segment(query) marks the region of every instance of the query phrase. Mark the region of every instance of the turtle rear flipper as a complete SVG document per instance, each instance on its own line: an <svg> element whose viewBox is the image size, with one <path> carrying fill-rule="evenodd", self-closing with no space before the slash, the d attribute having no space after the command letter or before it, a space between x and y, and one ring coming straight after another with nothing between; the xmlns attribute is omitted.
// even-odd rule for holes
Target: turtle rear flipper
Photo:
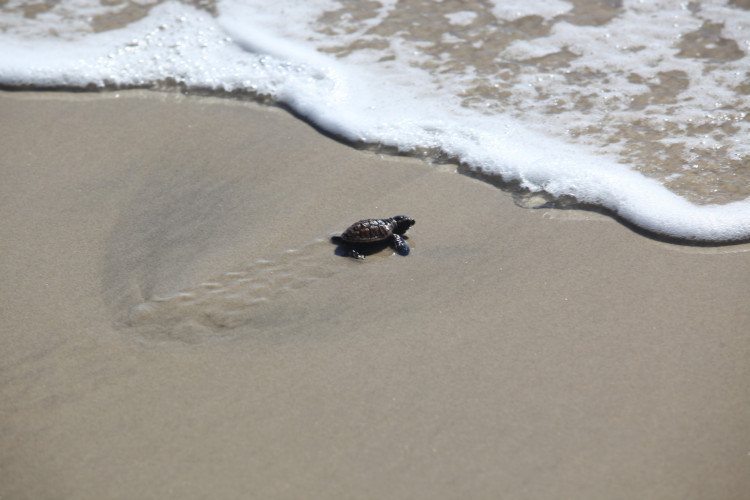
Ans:
<svg viewBox="0 0 750 500"><path fill-rule="evenodd" d="M365 259L365 255L364 255L357 250L358 249L351 247L353 248L349 248L348 253L349 256L356 259L360 260L364 260Z"/></svg>
<svg viewBox="0 0 750 500"><path fill-rule="evenodd" d="M393 237L393 245L396 252L397 253L402 256L406 256L410 253L410 248L405 240L402 236L397 234L393 234L392 239Z"/></svg>

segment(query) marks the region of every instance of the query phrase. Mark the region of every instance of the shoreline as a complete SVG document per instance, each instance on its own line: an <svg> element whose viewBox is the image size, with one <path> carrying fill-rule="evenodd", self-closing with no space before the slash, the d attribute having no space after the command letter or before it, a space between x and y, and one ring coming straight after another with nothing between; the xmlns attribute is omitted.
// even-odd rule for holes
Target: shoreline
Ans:
<svg viewBox="0 0 750 500"><path fill-rule="evenodd" d="M218 95L208 91L204 93L194 90L187 94L182 87L155 89L147 87L122 89L63 87L38 87L20 88L0 85L0 93L10 96L18 94L20 99L33 99L36 94L41 99L61 99L67 101L77 99L118 99L122 96L127 99L138 98L171 100L198 99L218 105L239 106L259 106L279 110L304 123L322 136L349 148L380 157L391 157L395 159L416 160L436 168L448 170L487 184L514 198L518 207L526 209L539 210L589 212L605 216L643 237L668 244L692 247L727 247L750 244L750 237L742 238L716 239L696 237L683 237L656 231L640 225L607 206L577 201L564 196L560 201L545 192L533 192L521 187L517 180L505 181L497 174L487 174L464 166L454 158L447 161L434 162L426 160L417 154L399 152L395 147L352 142L346 138L326 130L313 121L282 102L264 101L226 93ZM719 207L748 200L740 200L721 204L697 205L703 207ZM679 195L672 193L679 199L693 203Z"/></svg>
<svg viewBox="0 0 750 500"><path fill-rule="evenodd" d="M119 96L0 92L1 195L3 378L0 498L228 498L254 493L263 498L441 498L469 496L612 498L744 498L750 493L745 479L750 428L742 408L750 404L749 315L750 244L680 246L645 237L606 216L591 211L519 208L508 193L447 166L349 148L278 108L199 97L123 90ZM414 218L408 258L382 252L361 262L338 256L328 238L360 218L392 216L402 212Z"/></svg>

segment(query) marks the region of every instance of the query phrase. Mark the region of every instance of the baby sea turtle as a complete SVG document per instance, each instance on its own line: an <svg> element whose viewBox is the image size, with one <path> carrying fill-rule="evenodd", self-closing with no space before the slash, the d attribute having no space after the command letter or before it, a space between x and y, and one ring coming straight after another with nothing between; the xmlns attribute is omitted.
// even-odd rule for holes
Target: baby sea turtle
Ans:
<svg viewBox="0 0 750 500"><path fill-rule="evenodd" d="M379 243L391 244L399 255L405 256L409 254L410 248L402 236L416 221L404 215L398 215L391 218L381 219L364 219L354 223L339 236L332 237L333 242L343 242L348 250L346 255L363 260L366 256L361 253L367 247L372 247Z"/></svg>

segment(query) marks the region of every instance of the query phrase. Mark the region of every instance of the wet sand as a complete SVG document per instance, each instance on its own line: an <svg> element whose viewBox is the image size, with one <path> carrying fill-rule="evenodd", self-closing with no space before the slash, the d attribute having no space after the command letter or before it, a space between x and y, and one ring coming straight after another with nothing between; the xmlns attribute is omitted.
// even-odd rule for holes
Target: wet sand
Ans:
<svg viewBox="0 0 750 500"><path fill-rule="evenodd" d="M208 99L136 92L107 95L0 92L0 256L0 499L218 498L748 498L750 494L750 307L750 245L699 247L675 245L644 237L610 218L588 212L520 209L506 192L442 166L355 150L331 139L280 109ZM360 262L339 256L328 238L359 218L401 214L415 217L408 258L385 251Z"/></svg>

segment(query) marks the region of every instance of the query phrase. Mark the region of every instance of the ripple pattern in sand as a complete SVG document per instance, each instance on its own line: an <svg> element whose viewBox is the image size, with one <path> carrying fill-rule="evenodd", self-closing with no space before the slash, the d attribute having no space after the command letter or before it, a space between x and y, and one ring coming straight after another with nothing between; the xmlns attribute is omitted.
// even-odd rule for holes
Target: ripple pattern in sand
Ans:
<svg viewBox="0 0 750 500"><path fill-rule="evenodd" d="M127 327L135 328L146 337L168 340L199 341L205 338L220 337L232 334L231 330L250 323L261 307L280 295L302 287L311 281L330 276L332 271L326 271L320 264L320 256L313 251L314 247L323 244L321 239L299 249L286 250L272 260L261 259L240 270L229 271L214 279L200 283L193 287L167 295L156 296L131 308L127 321Z"/></svg>

